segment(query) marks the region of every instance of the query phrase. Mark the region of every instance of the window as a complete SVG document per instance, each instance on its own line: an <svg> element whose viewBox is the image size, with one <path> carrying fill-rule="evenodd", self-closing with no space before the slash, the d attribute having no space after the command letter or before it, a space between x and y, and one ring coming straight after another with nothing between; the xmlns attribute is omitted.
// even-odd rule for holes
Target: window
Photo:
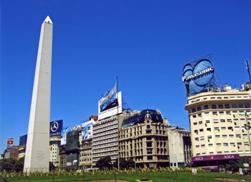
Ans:
<svg viewBox="0 0 251 182"><path fill-rule="evenodd" d="M192 123L195 125L197 125L197 122Z"/></svg>
<svg viewBox="0 0 251 182"><path fill-rule="evenodd" d="M221 127L221 130L226 130L226 127Z"/></svg>
<svg viewBox="0 0 251 182"><path fill-rule="evenodd" d="M215 135L215 138L220 138L220 135Z"/></svg>
<svg viewBox="0 0 251 182"><path fill-rule="evenodd" d="M207 145L210 147L212 147L214 145L211 143Z"/></svg>
<svg viewBox="0 0 251 182"><path fill-rule="evenodd" d="M220 131L219 127L214 127L215 132L216 131Z"/></svg>
<svg viewBox="0 0 251 182"><path fill-rule="evenodd" d="M199 121L199 124L202 124L202 121Z"/></svg>
<svg viewBox="0 0 251 182"><path fill-rule="evenodd" d="M230 105L229 104L225 104L225 108L230 108Z"/></svg>
<svg viewBox="0 0 251 182"><path fill-rule="evenodd" d="M152 142L147 142L147 147L152 147Z"/></svg>
<svg viewBox="0 0 251 182"><path fill-rule="evenodd" d="M229 130L233 131L233 127L228 127L228 131Z"/></svg>
<svg viewBox="0 0 251 182"><path fill-rule="evenodd" d="M219 109L223 109L223 105L221 104L217 107L219 107Z"/></svg>
<svg viewBox="0 0 251 182"><path fill-rule="evenodd" d="M217 108L215 104L213 104L212 107L212 109L216 109Z"/></svg>
<svg viewBox="0 0 251 182"><path fill-rule="evenodd" d="M152 156L147 156L147 160L152 160Z"/></svg>
<svg viewBox="0 0 251 182"><path fill-rule="evenodd" d="M201 111L201 107L197 107L197 111Z"/></svg>
<svg viewBox="0 0 251 182"><path fill-rule="evenodd" d="M225 122L225 119L220 119L220 122Z"/></svg>
<svg viewBox="0 0 251 182"><path fill-rule="evenodd" d="M211 131L211 128L207 128L207 131Z"/></svg>
<svg viewBox="0 0 251 182"><path fill-rule="evenodd" d="M208 105L204 105L204 109L208 109L209 108Z"/></svg>
<svg viewBox="0 0 251 182"><path fill-rule="evenodd" d="M222 135L222 138L227 138L227 135Z"/></svg>
<svg viewBox="0 0 251 182"><path fill-rule="evenodd" d="M221 143L216 143L216 146L220 147L221 145Z"/></svg>
<svg viewBox="0 0 251 182"><path fill-rule="evenodd" d="M223 146L228 146L228 143L223 143Z"/></svg>
<svg viewBox="0 0 251 182"><path fill-rule="evenodd" d="M203 129L198 130L201 132L203 132Z"/></svg>
<svg viewBox="0 0 251 182"><path fill-rule="evenodd" d="M237 139L238 138L241 138L241 134L236 134Z"/></svg>

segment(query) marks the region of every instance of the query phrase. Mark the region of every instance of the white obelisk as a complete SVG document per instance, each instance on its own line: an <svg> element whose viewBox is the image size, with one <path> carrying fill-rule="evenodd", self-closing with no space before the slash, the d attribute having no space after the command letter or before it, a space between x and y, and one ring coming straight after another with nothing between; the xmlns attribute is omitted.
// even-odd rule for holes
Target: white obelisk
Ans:
<svg viewBox="0 0 251 182"><path fill-rule="evenodd" d="M42 24L41 28L39 44L35 74L30 112L28 131L28 135L26 147L24 166L24 172L28 174L32 172L49 172L49 134L50 114L51 80L51 68L52 46L52 37L53 23L48 15Z"/></svg>

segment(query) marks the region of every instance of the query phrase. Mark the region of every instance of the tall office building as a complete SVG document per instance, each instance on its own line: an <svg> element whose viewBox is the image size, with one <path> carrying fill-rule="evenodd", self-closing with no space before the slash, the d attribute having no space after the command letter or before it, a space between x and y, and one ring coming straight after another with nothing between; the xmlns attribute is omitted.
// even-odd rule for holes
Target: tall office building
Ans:
<svg viewBox="0 0 251 182"><path fill-rule="evenodd" d="M31 106L28 131L27 136L28 134L26 149L24 167L24 172L28 173L37 171L42 172L49 172L49 135L50 113L50 108L51 86L51 68L52 46L52 31L53 27L51 19L47 16L43 23L42 22L40 37L37 59L37 61L33 89Z"/></svg>

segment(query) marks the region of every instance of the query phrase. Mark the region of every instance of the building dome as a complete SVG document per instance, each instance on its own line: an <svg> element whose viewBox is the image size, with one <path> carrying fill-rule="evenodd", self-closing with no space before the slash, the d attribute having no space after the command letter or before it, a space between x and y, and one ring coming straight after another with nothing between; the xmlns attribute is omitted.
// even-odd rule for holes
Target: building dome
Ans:
<svg viewBox="0 0 251 182"><path fill-rule="evenodd" d="M150 109L146 109L144 110L143 110L139 113L134 115L134 116L128 118L123 121L122 126L124 128L134 125L135 125L139 123L143 123L144 122L146 118L148 118L152 120L152 122L158 123L159 122L163 123L163 119L161 113L159 111Z"/></svg>

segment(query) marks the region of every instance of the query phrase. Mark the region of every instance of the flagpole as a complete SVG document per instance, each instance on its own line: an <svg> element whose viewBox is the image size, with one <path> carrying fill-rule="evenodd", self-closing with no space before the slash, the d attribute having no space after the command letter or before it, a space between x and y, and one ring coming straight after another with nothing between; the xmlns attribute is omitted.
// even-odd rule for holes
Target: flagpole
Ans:
<svg viewBox="0 0 251 182"><path fill-rule="evenodd" d="M251 77L249 63L247 59L246 61L246 65L248 73L249 79L249 83L251 83Z"/></svg>
<svg viewBox="0 0 251 182"><path fill-rule="evenodd" d="M117 108L117 113L118 127L118 136L117 134L118 140L118 161L117 159L118 163L118 170L120 170L120 161L119 157L120 159L119 151L120 153L119 144L119 105L118 92L119 88L118 90L118 76L116 76L116 89L117 101L118 105Z"/></svg>

